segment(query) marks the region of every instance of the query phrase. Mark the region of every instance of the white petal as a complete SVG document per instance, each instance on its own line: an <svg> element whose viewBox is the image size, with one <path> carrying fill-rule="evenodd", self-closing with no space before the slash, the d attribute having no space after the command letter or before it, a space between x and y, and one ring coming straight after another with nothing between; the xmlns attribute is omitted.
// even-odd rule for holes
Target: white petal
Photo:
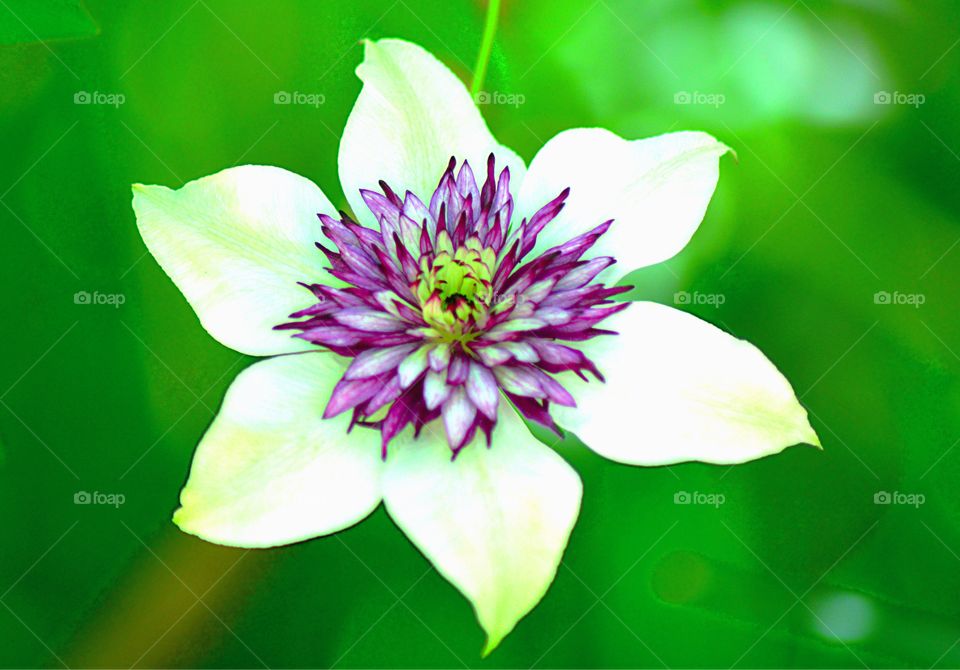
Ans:
<svg viewBox="0 0 960 670"><path fill-rule="evenodd" d="M582 488L578 474L557 454L537 441L512 409L502 409L490 450L481 436L465 447L454 461L440 431L425 429L418 440L391 448L384 478L384 502L392 518L438 570L472 602L477 616L488 636L484 654L493 650L523 616L540 601L552 581L579 510Z"/></svg>
<svg viewBox="0 0 960 670"><path fill-rule="evenodd" d="M551 407L558 424L575 433L590 448L611 460L636 465L659 465L687 461L718 463L740 463L776 453L798 442L821 446L788 381L756 347L682 311L654 303L637 302L602 324L620 335L600 336L581 347L606 377L606 383L585 383L570 374L563 380L579 404L577 408Z"/></svg>
<svg viewBox="0 0 960 670"><path fill-rule="evenodd" d="M536 250L541 251L564 242L613 218L614 223L590 254L613 256L619 262L614 272L622 276L640 267L654 264L672 257L686 245L701 222L718 180L720 157L730 149L703 132L679 132L629 142L609 131L597 127L564 131L552 138L536 155L522 184L519 197L519 213L528 217L569 186L571 191L564 208L556 219L548 224L539 238Z"/></svg>
<svg viewBox="0 0 960 670"><path fill-rule="evenodd" d="M320 189L309 180L279 168L241 165L188 183L176 191L162 186L134 185L132 199L139 229L147 247L196 312L204 328L221 343L243 353L258 356L306 350L310 346L287 332L271 330L294 312L315 302L311 293L296 282L326 282L330 276L324 270L325 260L313 244L322 238L317 212L334 213L334 208Z"/></svg>
<svg viewBox="0 0 960 670"><path fill-rule="evenodd" d="M513 184L519 183L524 171L523 161L511 150L498 144L491 134L465 86L446 66L418 45L398 39L385 39L365 42L364 61L356 70L364 85L346 124L339 150L339 174L347 200L360 221L372 226L378 226L358 193L361 188L378 190L378 180L385 180L401 197L409 189L427 203L451 157L469 161L478 179L483 181L487 157L492 152L496 154L498 169L509 165Z"/></svg>
<svg viewBox="0 0 960 670"><path fill-rule="evenodd" d="M329 353L311 353L273 358L256 363L241 373L229 388L220 411L199 445L173 521L184 531L219 544L248 547L265 547L286 544L339 531L360 521L379 504L381 468L379 432L358 427L348 434L349 414L325 421L321 417L334 385L345 370L345 361Z"/></svg>

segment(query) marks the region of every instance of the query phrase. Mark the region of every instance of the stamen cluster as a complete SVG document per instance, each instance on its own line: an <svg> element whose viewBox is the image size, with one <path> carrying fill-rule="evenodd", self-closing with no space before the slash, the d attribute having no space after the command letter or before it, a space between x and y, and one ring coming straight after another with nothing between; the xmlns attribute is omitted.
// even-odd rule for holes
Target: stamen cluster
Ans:
<svg viewBox="0 0 960 670"><path fill-rule="evenodd" d="M496 175L494 155L489 156L484 184L480 188L467 161L458 170L452 157L428 205L408 190L402 198L381 180L380 192L361 190L362 198L379 223L380 231L361 225L342 212L340 220L321 214L322 231L336 250L317 244L330 262L329 272L347 285L342 288L305 283L319 302L290 316L296 320L276 328L300 330L297 336L353 360L335 388L323 415L330 418L351 409L352 423L380 428L384 458L390 441L411 422L416 434L439 417L454 455L482 429L489 445L503 393L525 417L558 431L549 413L550 403L575 407L574 397L551 375L570 370L585 380L587 371L602 381L603 377L586 355L562 342L577 342L613 332L596 328L600 321L628 306L609 300L632 287L606 287L593 279L615 261L611 256L580 260L612 223L608 221L523 263L535 246L539 233L563 208L569 189L515 226L511 220L514 208L508 167Z"/></svg>

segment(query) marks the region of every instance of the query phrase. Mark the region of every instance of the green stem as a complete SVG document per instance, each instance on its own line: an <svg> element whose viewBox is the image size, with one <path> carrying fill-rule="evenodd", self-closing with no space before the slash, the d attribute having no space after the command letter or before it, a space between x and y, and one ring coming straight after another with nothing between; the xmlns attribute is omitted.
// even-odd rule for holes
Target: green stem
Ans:
<svg viewBox="0 0 960 670"><path fill-rule="evenodd" d="M484 82L496 32L500 5L500 0L488 0L488 5L482 41L475 65L471 91L474 97L478 94Z"/></svg>

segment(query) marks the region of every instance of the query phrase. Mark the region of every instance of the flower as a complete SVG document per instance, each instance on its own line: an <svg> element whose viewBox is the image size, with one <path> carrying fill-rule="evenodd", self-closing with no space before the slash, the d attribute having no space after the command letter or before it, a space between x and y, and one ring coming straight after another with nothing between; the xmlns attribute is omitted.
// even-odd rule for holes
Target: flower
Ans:
<svg viewBox="0 0 960 670"><path fill-rule="evenodd" d="M278 167L237 166L173 189L135 184L133 205L142 239L216 340L244 354L269 357L239 374L198 448L173 521L183 530L215 543L246 547L274 547L336 532L359 522L383 502L393 520L448 580L470 600L487 635L488 654L541 599L552 580L581 506L581 479L559 455L531 434L521 417L574 433L592 450L616 462L655 466L686 461L740 463L818 440L788 382L759 350L684 312L651 302L614 302L628 287L607 286L631 270L665 260L681 250L700 224L716 184L726 146L703 132L679 132L631 142L603 129L570 129L549 140L527 168L517 154L495 141L465 88L447 68L420 47L397 39L365 42L361 92L342 135L338 160L341 184L355 218L337 211L316 184ZM482 186L473 174L476 165L487 168Z"/></svg>

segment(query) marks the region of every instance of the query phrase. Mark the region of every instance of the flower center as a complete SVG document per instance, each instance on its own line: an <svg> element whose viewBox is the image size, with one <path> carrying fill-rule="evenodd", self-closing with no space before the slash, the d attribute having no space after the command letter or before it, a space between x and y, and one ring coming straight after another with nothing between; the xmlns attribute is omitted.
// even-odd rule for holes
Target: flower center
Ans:
<svg viewBox="0 0 960 670"><path fill-rule="evenodd" d="M449 236L444 230L438 234L437 252L433 259L421 258L416 291L424 319L430 327L424 331L424 336L442 341L467 343L476 337L488 323L492 289L492 283L496 260L496 251L488 246L484 248L477 237L470 238L464 246L454 249Z"/></svg>
<svg viewBox="0 0 960 670"><path fill-rule="evenodd" d="M551 403L574 407L574 398L552 375L570 372L586 380L585 371L602 380L599 370L572 345L609 332L594 326L627 306L610 299L632 287L607 288L593 279L615 261L608 257L581 259L610 225L609 221L528 260L543 229L562 210L568 190L519 223L511 221L514 208L508 169L496 175L493 156L488 157L486 181L480 186L467 162L458 171L452 158L429 202L408 191L402 198L382 181L381 192L360 191L380 230L361 225L343 214L339 221L321 213L322 231L337 251L318 243L329 262L329 272L348 287L335 289L322 283L306 284L320 302L290 316L294 321L276 327L300 330L299 337L352 360L323 413L328 418L352 409L354 424L380 428L384 458L389 441L411 423L417 436L424 426L439 418L454 454L482 430L490 441L503 395L526 417L558 431L549 413Z"/></svg>

